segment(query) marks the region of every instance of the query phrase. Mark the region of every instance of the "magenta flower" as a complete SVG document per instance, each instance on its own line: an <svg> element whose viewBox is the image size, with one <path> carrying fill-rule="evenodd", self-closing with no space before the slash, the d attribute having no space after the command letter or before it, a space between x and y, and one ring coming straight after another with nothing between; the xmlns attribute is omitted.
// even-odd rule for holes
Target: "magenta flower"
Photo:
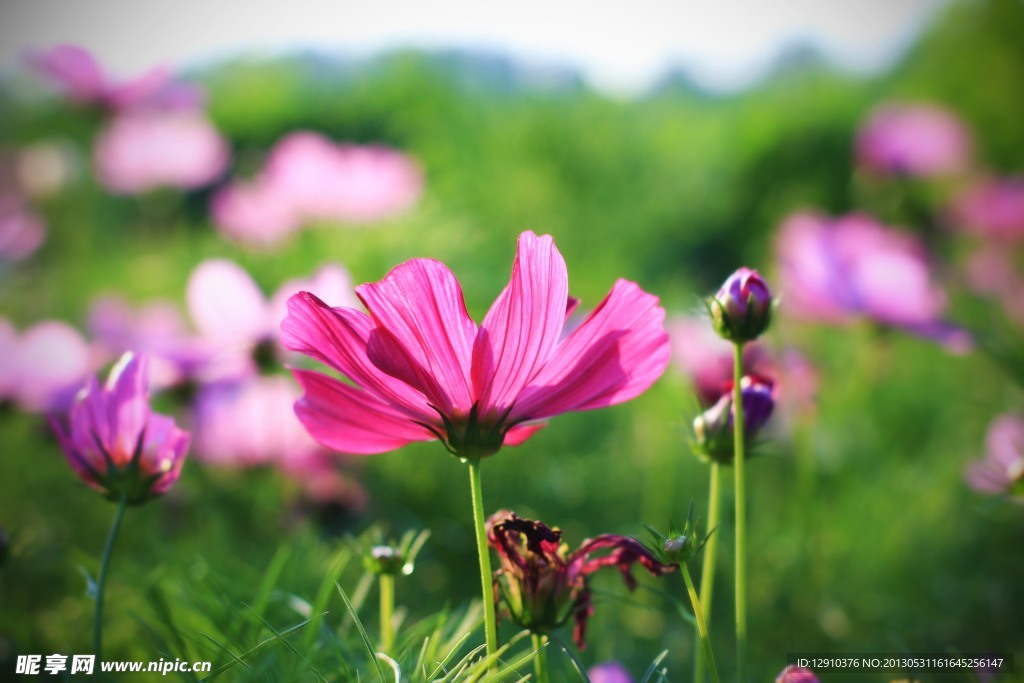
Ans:
<svg viewBox="0 0 1024 683"><path fill-rule="evenodd" d="M40 217L26 207L20 199L10 195L0 196L0 263L22 261L36 251L44 241L46 232L44 223Z"/></svg>
<svg viewBox="0 0 1024 683"><path fill-rule="evenodd" d="M634 680L627 669L621 663L614 661L610 661L595 666L588 670L588 677L591 683L634 683Z"/></svg>
<svg viewBox="0 0 1024 683"><path fill-rule="evenodd" d="M636 284L619 279L605 299L573 333L560 340L569 301L566 266L551 237L522 233L510 282L479 326L468 315L458 281L442 262L418 258L395 267L382 282L361 285L356 290L370 315L350 308L332 308L307 291L291 298L282 328L283 346L325 362L352 382L348 384L316 371L294 370L306 393L295 407L300 419L317 441L337 451L367 454L384 452L415 441L439 439L459 457L479 458L525 440L540 427L534 423L562 413L614 405L638 396L662 374L669 358L668 340L657 298L642 291Z"/></svg>
<svg viewBox="0 0 1024 683"><path fill-rule="evenodd" d="M777 676L776 683L819 683L818 679L812 671L806 668L800 667L793 665L789 665Z"/></svg>
<svg viewBox="0 0 1024 683"><path fill-rule="evenodd" d="M76 45L60 45L49 50L28 55L28 63L38 73L51 82L71 101L82 104L94 104L117 110L133 108L170 108L193 109L202 104L202 93L198 88L174 80L170 71L165 67L157 67L133 79L120 81L110 76L88 51Z"/></svg>
<svg viewBox="0 0 1024 683"><path fill-rule="evenodd" d="M95 142L94 159L99 181L110 191L119 194L136 194L163 187L185 190L195 189L209 184L223 172L229 160L229 146L214 126L201 114L194 112L131 111L117 116L100 134Z"/></svg>
<svg viewBox="0 0 1024 683"><path fill-rule="evenodd" d="M43 321L32 326L19 335L10 323L0 317L0 400L10 400L27 412L50 412L66 410L93 367L90 346L76 329L60 321Z"/></svg>
<svg viewBox="0 0 1024 683"><path fill-rule="evenodd" d="M569 553L567 546L562 543L560 530L550 528L538 521L522 519L510 511L501 510L487 520L487 544L498 553L501 565L494 578L495 601L502 600L515 623L536 633L546 633L564 624L572 617L575 624L573 637L578 647L584 650L587 621L594 611L587 577L603 567L617 567L630 591L636 588L636 581L630 571L637 562L654 576L662 576L674 570L676 565L663 563L639 541L628 537L606 534L585 541L576 551ZM609 549L609 554L596 558L592 554Z"/></svg>
<svg viewBox="0 0 1024 683"><path fill-rule="evenodd" d="M252 247L265 249L281 244L301 226L301 217L287 198L264 188L263 184L236 182L220 190L212 199L211 210L213 221L221 233L230 239Z"/></svg>
<svg viewBox="0 0 1024 683"><path fill-rule="evenodd" d="M858 163L870 171L886 174L925 177L948 175L965 169L970 163L972 143L969 132L960 120L949 110L935 105L888 104L875 109L859 131L856 142L856 155Z"/></svg>
<svg viewBox="0 0 1024 683"><path fill-rule="evenodd" d="M859 318L867 318L883 325L897 327L937 341L954 351L965 351L972 342L967 333L942 322L941 316L946 307L946 298L942 289L934 282L923 245L914 236L887 228L867 216L853 214L834 219L811 213L798 213L789 217L782 226L776 244L781 290L786 303L785 311L795 317L837 324L847 324Z"/></svg>
<svg viewBox="0 0 1024 683"><path fill-rule="evenodd" d="M986 454L982 459L969 463L966 470L966 479L971 488L983 493L998 494L1009 494L1024 501L1024 417L1012 414L1004 414L993 421L989 428L986 439Z"/></svg>
<svg viewBox="0 0 1024 683"><path fill-rule="evenodd" d="M1019 242L1024 239L1024 176L985 181L972 187L957 199L953 207L954 221L957 226L985 237L1006 242Z"/></svg>
<svg viewBox="0 0 1024 683"><path fill-rule="evenodd" d="M113 500L125 499L128 504L138 504L167 492L178 479L188 447L190 435L176 426L172 418L151 412L147 382L148 367L146 357L129 354L124 355L111 371L106 385L101 387L93 377L76 399L65 425L53 418L51 423L71 466L84 482Z"/></svg>

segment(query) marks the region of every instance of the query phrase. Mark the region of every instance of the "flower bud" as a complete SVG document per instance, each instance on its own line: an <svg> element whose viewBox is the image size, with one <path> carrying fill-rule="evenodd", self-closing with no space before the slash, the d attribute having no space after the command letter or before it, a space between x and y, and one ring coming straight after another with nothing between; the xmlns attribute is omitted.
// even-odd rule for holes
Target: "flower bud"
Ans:
<svg viewBox="0 0 1024 683"><path fill-rule="evenodd" d="M405 560L399 549L385 545L378 545L372 547L369 554L365 556L367 569L377 575L396 575L402 573Z"/></svg>
<svg viewBox="0 0 1024 683"><path fill-rule="evenodd" d="M735 343L742 343L754 340L766 330L771 320L773 301L771 293L766 283L757 271L746 268L740 268L727 279L716 295L706 302L716 331L722 337Z"/></svg>
<svg viewBox="0 0 1024 683"><path fill-rule="evenodd" d="M806 668L800 667L793 665L789 665L777 676L776 683L819 683L818 679L812 671Z"/></svg>
<svg viewBox="0 0 1024 683"><path fill-rule="evenodd" d="M731 391L720 397L717 403L696 417L693 424L695 440L695 450L700 455L724 464L732 464L734 453L734 430L733 423L735 412L733 408L733 396ZM744 434L749 439L755 437L771 416L774 406L773 385L768 381L749 375L742 379L741 384L744 418Z"/></svg>

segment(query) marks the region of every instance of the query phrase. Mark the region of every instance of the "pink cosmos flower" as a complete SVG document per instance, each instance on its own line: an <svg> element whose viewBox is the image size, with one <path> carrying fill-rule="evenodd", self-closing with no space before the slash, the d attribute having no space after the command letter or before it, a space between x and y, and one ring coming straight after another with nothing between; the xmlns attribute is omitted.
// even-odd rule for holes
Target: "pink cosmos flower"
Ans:
<svg viewBox="0 0 1024 683"><path fill-rule="evenodd" d="M1004 244L987 243L980 246L971 253L965 266L964 274L967 285L976 293L993 297L1000 302L1008 318L1019 325L1024 325L1024 275L1015 263L1021 260L1022 253L1016 253Z"/></svg>
<svg viewBox="0 0 1024 683"><path fill-rule="evenodd" d="M109 191L120 194L135 194L161 187L189 190L207 185L221 174L229 161L229 148L221 135L203 115L193 112L134 111L118 115L100 134L95 142L94 159L99 180Z"/></svg>
<svg viewBox="0 0 1024 683"><path fill-rule="evenodd" d="M415 441L440 439L450 451L462 457L476 458L495 453L501 446L519 444L540 428L534 423L565 412L610 406L633 398L648 388L663 372L669 360L669 344L658 299L626 280L618 280L604 300L573 333L560 340L569 302L567 268L551 237L522 233L510 281L479 326L468 315L459 283L445 264L429 259L414 259L394 268L382 282L363 284L355 290L370 314L347 308L332 308L307 291L290 298L282 332L283 345L327 364L350 380L349 384L315 371L293 370L306 393L294 409L317 442L338 451L359 454L382 453Z"/></svg>
<svg viewBox="0 0 1024 683"><path fill-rule="evenodd" d="M197 87L175 81L167 67L157 67L133 79L120 81L110 76L88 51L76 45L60 45L49 50L28 55L27 62L39 74L50 81L71 101L83 104L96 104L116 110L144 107L149 108L173 108L196 109L202 104L202 93Z"/></svg>
<svg viewBox="0 0 1024 683"><path fill-rule="evenodd" d="M980 492L994 494L1009 494L1024 500L1024 417L1012 414L1004 414L993 421L989 428L986 439L986 453L983 459L968 463L965 476L970 487Z"/></svg>
<svg viewBox="0 0 1024 683"><path fill-rule="evenodd" d="M968 189L956 202L953 208L955 224L967 231L975 232L985 237L1008 242L1018 242L1024 239L1024 176L985 181Z"/></svg>
<svg viewBox="0 0 1024 683"><path fill-rule="evenodd" d="M11 400L28 412L52 412L66 409L92 369L93 363L89 346L80 333L65 323L58 321L43 321L32 326L19 335L9 322L0 317L0 400Z"/></svg>
<svg viewBox="0 0 1024 683"><path fill-rule="evenodd" d="M662 576L674 570L678 565L662 563L647 547L635 539L618 535L604 534L584 541L578 549L570 553L567 546L561 540L561 530L550 528L541 522L520 518L512 512L503 509L491 516L486 523L488 545L498 553L501 565L493 580L495 600L501 599L515 623L536 633L546 633L566 623L571 616L575 624L573 638L579 648L584 650L587 621L594 611L588 577L602 567L614 567L619 570L628 588L633 591L638 583L631 573L633 565L638 563L653 576ZM600 557L592 557L596 553L607 550L612 552Z"/></svg>
<svg viewBox="0 0 1024 683"><path fill-rule="evenodd" d="M838 324L847 324L862 317L939 341L952 351L965 351L972 344L967 333L941 322L946 305L945 294L932 278L924 247L914 236L887 228L865 215L853 214L834 219L811 213L796 213L785 221L777 238L776 251L779 264L779 278L786 312L796 317Z"/></svg>
<svg viewBox="0 0 1024 683"><path fill-rule="evenodd" d="M45 226L41 218L26 207L22 201L12 195L0 196L0 262L14 262L23 260L39 249L45 238Z"/></svg>
<svg viewBox="0 0 1024 683"><path fill-rule="evenodd" d="M374 222L395 216L409 210L419 198L423 184L422 172L414 162L401 152L380 145L364 146L334 143L315 132L296 132L281 139L271 152L264 169L253 182L231 184L215 196L212 207L215 223L226 236L252 245L265 247L278 243L305 223L316 221L336 221L355 224Z"/></svg>
<svg viewBox="0 0 1024 683"><path fill-rule="evenodd" d="M591 683L634 683L634 680L629 672L621 663L614 661L610 661L592 667L588 672L588 677Z"/></svg>
<svg viewBox="0 0 1024 683"><path fill-rule="evenodd" d="M776 683L819 683L818 679L814 673L809 669L793 665L789 665L777 676Z"/></svg>
<svg viewBox="0 0 1024 683"><path fill-rule="evenodd" d="M129 504L138 504L167 492L178 479L189 444L189 434L176 426L172 418L151 412L148 393L147 362L144 356L125 354L111 371L106 385L100 386L93 377L77 398L65 425L53 418L51 423L71 466L84 482L113 500L125 497Z"/></svg>
<svg viewBox="0 0 1024 683"><path fill-rule="evenodd" d="M960 120L950 110L934 105L887 104L873 110L859 132L856 141L856 156L859 164L871 171L887 174L928 177L952 174L965 169L970 161L972 144L969 132Z"/></svg>

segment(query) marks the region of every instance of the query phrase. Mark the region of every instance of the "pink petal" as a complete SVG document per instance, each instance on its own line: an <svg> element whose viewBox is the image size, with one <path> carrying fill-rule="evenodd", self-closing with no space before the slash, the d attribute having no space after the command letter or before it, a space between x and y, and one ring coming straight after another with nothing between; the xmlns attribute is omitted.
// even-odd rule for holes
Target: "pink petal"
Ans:
<svg viewBox="0 0 1024 683"><path fill-rule="evenodd" d="M106 418L109 422L110 433L114 438L114 443L108 445L111 451L131 458L136 450L139 438L150 417L148 386L148 357L129 353L125 353L111 371L106 386L109 397Z"/></svg>
<svg viewBox="0 0 1024 683"><path fill-rule="evenodd" d="M42 53L28 55L28 62L38 72L52 81L71 99L78 102L91 102L100 100L105 94L107 87L107 77L100 66L90 53L80 47L73 45L61 45Z"/></svg>
<svg viewBox="0 0 1024 683"><path fill-rule="evenodd" d="M89 346L78 331L63 322L55 321L43 321L26 330L20 341L16 359L15 375L17 379L15 387L19 404L25 409L31 411L43 411L63 409L69 405L75 394L85 382L92 365Z"/></svg>
<svg viewBox="0 0 1024 683"><path fill-rule="evenodd" d="M470 375L473 346L477 331L476 325L467 313L460 284L444 263L430 259L413 259L396 267L380 282L361 285L356 290L377 326L370 335L367 353L377 367L423 393L436 408L452 419L468 414L475 400Z"/></svg>
<svg viewBox="0 0 1024 683"><path fill-rule="evenodd" d="M646 390L663 372L669 361L669 340L664 328L664 311L658 304L658 298L644 292L636 283L618 279L609 294L580 327L557 347L553 357L540 373L523 391L509 418L514 421L540 419L573 410L585 410L612 405L631 399Z"/></svg>
<svg viewBox="0 0 1024 683"><path fill-rule="evenodd" d="M508 430L503 441L503 446L519 446L548 425L545 421L541 423L525 424L516 426Z"/></svg>
<svg viewBox="0 0 1024 683"><path fill-rule="evenodd" d="M289 280L280 286L271 299L270 309L275 328L279 328L288 314L288 300L298 293L305 291L314 293L318 299L333 308L337 307L356 308L361 305L355 295L351 277L343 267L333 264L321 266L310 278Z"/></svg>
<svg viewBox="0 0 1024 683"><path fill-rule="evenodd" d="M360 454L374 454L390 451L412 442L432 440L436 437L425 428L414 423L408 417L369 393L317 372L293 369L293 373L306 393L295 405L295 413L314 439L325 447L345 453Z"/></svg>
<svg viewBox="0 0 1024 683"><path fill-rule="evenodd" d="M202 335L225 348L254 344L270 336L273 330L269 307L263 294L246 271L233 262L216 259L202 262L192 271L187 288L187 298L189 310L195 325Z"/></svg>
<svg viewBox="0 0 1024 683"><path fill-rule="evenodd" d="M510 282L492 306L480 327L473 350L473 380L479 402L479 413L483 418L503 415L513 403L521 390L549 359L558 341L568 307L568 277L565 263L549 235L539 237L532 232L525 232L520 237Z"/></svg>
<svg viewBox="0 0 1024 683"><path fill-rule="evenodd" d="M340 308L332 309L308 291L292 296L288 304L289 314L281 326L281 341L285 348L308 355L330 366L359 386L405 413L408 418L431 423L439 422L439 416L428 404L425 397L407 384L384 373L367 356L367 343L373 329L373 322L368 315L354 309Z"/></svg>

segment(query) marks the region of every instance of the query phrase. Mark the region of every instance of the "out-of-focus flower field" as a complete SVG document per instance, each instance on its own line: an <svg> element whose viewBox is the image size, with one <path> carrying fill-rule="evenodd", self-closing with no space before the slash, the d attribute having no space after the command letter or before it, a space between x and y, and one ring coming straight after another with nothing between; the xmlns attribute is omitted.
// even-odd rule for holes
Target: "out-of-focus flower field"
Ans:
<svg viewBox="0 0 1024 683"><path fill-rule="evenodd" d="M292 410L302 391L288 369L321 367L281 337L289 297L305 289L332 306L362 307L354 289L414 257L438 258L459 277L469 314L479 322L507 283L520 233L550 234L567 264L570 295L580 300L565 329L574 329L621 277L661 299L671 343L670 367L650 389L625 404L558 416L529 439L481 461L487 515L503 509L559 529L571 549L602 533L636 537L708 510L709 458L695 456L694 418L710 429L733 370L729 347L715 337L703 303L739 265L758 269L779 300L769 332L747 350L746 365L774 405L747 462L750 680L771 680L794 652L1013 653L1024 668L1024 5L1018 0L952 3L890 71L868 78L837 72L810 50L792 52L760 83L738 94L710 94L678 74L643 96L621 101L592 90L570 69L521 66L491 54L395 52L364 60L334 60L315 53L226 61L183 73L173 66L119 80L80 47L41 46L0 83L0 679L20 654L90 652L93 602L88 596L115 506L80 481L61 448L74 395L127 351L147 353L153 408L192 434L180 479L160 498L127 511L106 587L104 651L107 658L213 660L222 680L357 680L377 676L334 580L345 590L372 641L378 638L377 586L349 536L431 531L410 575L395 577L397 658L408 668L434 633L454 634L481 589L466 467L434 441L377 455L339 455L315 442ZM577 680L572 656L585 668L616 659L639 681L655 660L664 680L690 680L697 643L682 578L634 572L641 586L629 593L612 570L590 578L594 609L582 652L572 644L571 624L554 631L567 650L547 648L552 680ZM722 678L733 679L731 466L725 466L711 632ZM891 680L894 675L828 673L821 681ZM505 614L498 625L502 643L520 630ZM458 658L485 641L478 622Z"/></svg>

